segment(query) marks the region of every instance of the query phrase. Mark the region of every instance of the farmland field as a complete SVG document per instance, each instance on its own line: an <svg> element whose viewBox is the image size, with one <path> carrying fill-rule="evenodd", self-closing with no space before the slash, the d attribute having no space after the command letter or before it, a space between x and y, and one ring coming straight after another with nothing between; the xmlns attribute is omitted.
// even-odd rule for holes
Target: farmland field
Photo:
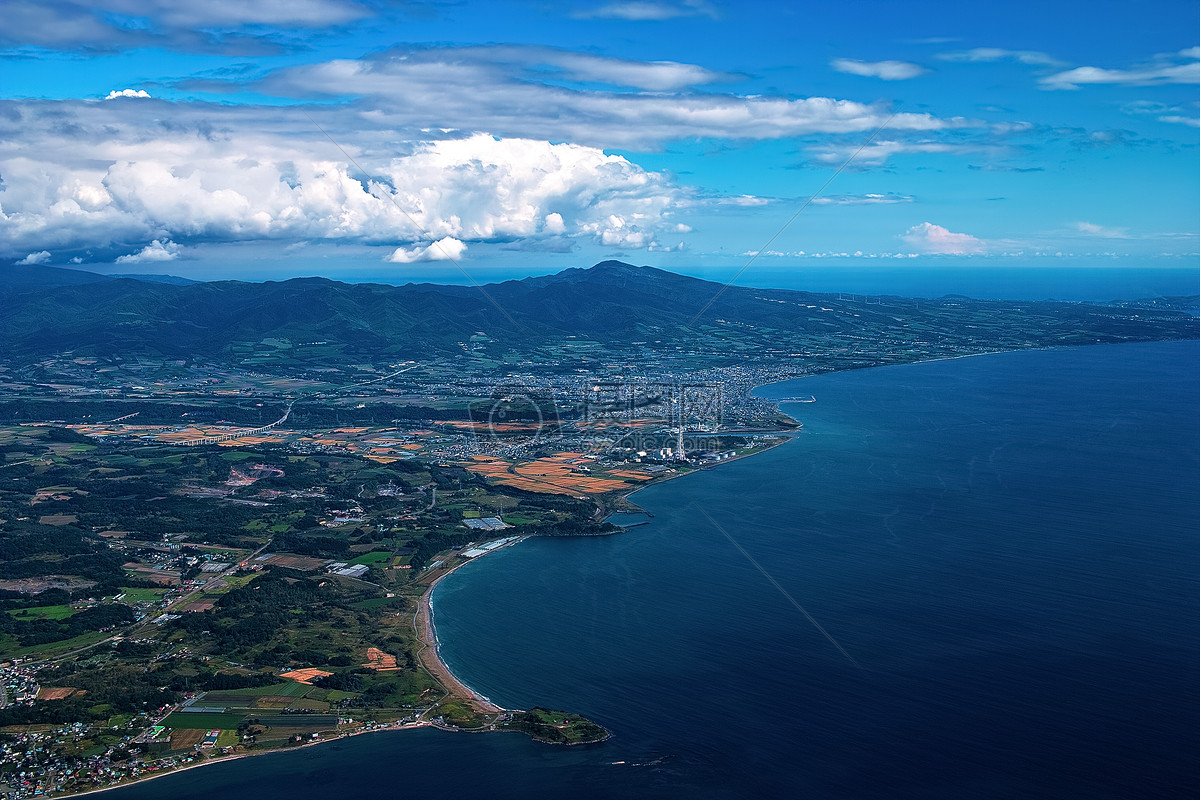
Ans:
<svg viewBox="0 0 1200 800"><path fill-rule="evenodd" d="M171 749L176 750L182 750L190 748L199 743L204 736L205 731L200 729L176 729L170 735Z"/></svg>
<svg viewBox="0 0 1200 800"><path fill-rule="evenodd" d="M120 592L124 595L122 601L126 603L132 603L153 602L161 598L166 591L162 589L130 588L122 588Z"/></svg>
<svg viewBox="0 0 1200 800"><path fill-rule="evenodd" d="M374 551L366 553L347 562L349 564L355 565L364 564L371 566L381 565L389 561L392 557L394 553L388 552Z"/></svg>
<svg viewBox="0 0 1200 800"><path fill-rule="evenodd" d="M165 726L177 729L213 729L236 728L246 715L242 713L185 713L175 712L168 716L163 722Z"/></svg>
<svg viewBox="0 0 1200 800"><path fill-rule="evenodd" d="M252 702L252 698L264 696L281 696L300 697L312 690L311 686L292 681L287 681L266 686L206 693L204 703L210 703L220 697L219 702L227 702L231 704L238 702Z"/></svg>
<svg viewBox="0 0 1200 800"><path fill-rule="evenodd" d="M9 614L18 619L38 619L61 620L70 617L77 611L69 605L55 605L9 610Z"/></svg>

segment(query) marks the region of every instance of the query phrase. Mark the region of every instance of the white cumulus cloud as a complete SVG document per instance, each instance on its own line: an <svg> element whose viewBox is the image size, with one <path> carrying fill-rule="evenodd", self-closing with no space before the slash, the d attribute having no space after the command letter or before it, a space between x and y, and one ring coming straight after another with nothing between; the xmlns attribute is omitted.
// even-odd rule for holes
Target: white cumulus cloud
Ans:
<svg viewBox="0 0 1200 800"><path fill-rule="evenodd" d="M116 263L135 263L162 262L176 260L182 251L181 246L170 240L160 240L156 239L136 253L121 256L116 259Z"/></svg>
<svg viewBox="0 0 1200 800"><path fill-rule="evenodd" d="M663 175L646 171L624 159L590 147L530 140L503 140L481 134L466 138L425 144L415 154L396 160L383 172L390 180L392 197L425 231L478 241L566 234L591 236L606 244L619 242L630 247L649 246L658 230L670 227L669 212L684 193Z"/></svg>
<svg viewBox="0 0 1200 800"><path fill-rule="evenodd" d="M36 265L44 263L51 258L51 252L44 250L30 253L20 260L15 263L18 265Z"/></svg>
<svg viewBox="0 0 1200 800"><path fill-rule="evenodd" d="M121 90L112 90L104 99L111 100L119 98L151 98L150 94L144 90L134 90L129 88Z"/></svg>
<svg viewBox="0 0 1200 800"><path fill-rule="evenodd" d="M843 58L838 58L831 61L831 66L839 72L868 77L874 77L889 81L904 80L914 78L926 73L926 69L916 64L901 61L889 60L874 62L869 62Z"/></svg>
<svg viewBox="0 0 1200 800"><path fill-rule="evenodd" d="M307 108L322 132L297 113L281 114L278 106L163 100L141 104L143 89L113 90L112 101L0 99L0 167L5 189L0 199L0 258L17 259L33 251L103 248L88 259L173 255L166 243L183 248L235 242L328 243L410 248L447 237L463 242L569 249L583 238L613 249L675 246L684 213L718 204L750 207L770 202L769 197L713 198L679 184L671 173L652 171L602 148L658 150L682 138L754 140L824 135L849 143L888 120L891 140L920 136L920 141L873 142L861 155L862 164L879 163L895 152L964 152L962 131L981 122L910 111L891 117L887 106L826 97L746 96L694 87L727 81L730 75L683 62L627 60L552 47L503 46L399 48L358 60L337 60L292 67L228 86L283 97L321 99ZM352 160L321 135L325 131L354 155ZM191 13L182 4L159 10L176 16ZM312 9L336 7L336 0L313 0ZM131 252L157 240L162 250Z"/></svg>
<svg viewBox="0 0 1200 800"><path fill-rule="evenodd" d="M556 212L552 212L544 217L544 227L546 231L551 234L560 234L565 232L565 223L561 214Z"/></svg>
<svg viewBox="0 0 1200 800"><path fill-rule="evenodd" d="M408 249L401 247L396 249L386 260L391 263L407 263L437 261L458 261L467 250L467 245L460 240L446 236L426 246L416 246Z"/></svg>
<svg viewBox="0 0 1200 800"><path fill-rule="evenodd" d="M172 254L170 245L252 241L331 242L379 245L452 237L462 242L506 242L567 237L622 242L627 247L652 245L660 232L678 232L679 221L672 216L692 194L668 175L646 170L624 158L592 147L527 139L503 139L484 134L409 144L410 152L385 159L358 153L355 160L371 165L371 179L335 157L342 154L314 136L307 141L286 130L274 133L269 122L233 120L246 135L233 136L210 129L201 136L181 118L172 129L147 129L129 120L129 113L105 114L103 104L82 108L75 127L60 124L65 106L57 103L48 116L21 115L22 136L38 140L37 155L0 135L0 167L6 187L0 212L0 257L17 257L41 247L102 247L130 241L160 241L160 249L131 255L144 260Z"/></svg>
<svg viewBox="0 0 1200 800"><path fill-rule="evenodd" d="M928 222L924 222L909 229L902 237L906 243L924 253L942 255L972 255L986 253L987 247L984 241L968 234L952 232L941 226Z"/></svg>

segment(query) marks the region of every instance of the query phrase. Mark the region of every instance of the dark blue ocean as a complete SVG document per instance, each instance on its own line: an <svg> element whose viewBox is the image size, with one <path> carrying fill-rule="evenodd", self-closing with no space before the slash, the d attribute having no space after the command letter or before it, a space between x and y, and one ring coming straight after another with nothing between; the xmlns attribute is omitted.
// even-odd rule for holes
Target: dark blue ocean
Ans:
<svg viewBox="0 0 1200 800"><path fill-rule="evenodd" d="M520 797L551 793L573 797L790 798L1112 798L1195 797L1200 770L1200 341L1010 353L819 376L764 388L765 396L815 396L815 403L786 406L805 426L791 442L764 454L644 490L633 498L655 515L652 523L604 538L528 540L468 565L438 586L435 617L446 660L471 686L507 707L546 705L585 713L614 731L610 742L576 749L539 745L517 734L468 735L428 730L379 734L187 772L112 793L114 799L256 797L260 800L409 795Z"/></svg>

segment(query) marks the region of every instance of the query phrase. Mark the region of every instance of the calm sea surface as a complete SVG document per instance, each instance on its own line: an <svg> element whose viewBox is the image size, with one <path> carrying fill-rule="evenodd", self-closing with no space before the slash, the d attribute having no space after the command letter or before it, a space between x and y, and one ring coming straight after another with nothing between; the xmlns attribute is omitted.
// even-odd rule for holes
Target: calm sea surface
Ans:
<svg viewBox="0 0 1200 800"><path fill-rule="evenodd" d="M447 662L471 686L507 707L544 705L583 712L614 731L609 743L573 749L539 745L519 735L466 735L428 730L380 734L198 770L113 792L113 798L251 796L265 800L353 796L398 797L429 791L442 796L524 797L547 791L574 797L1059 798L1190 797L1200 779L1200 342L1013 353L820 376L765 388L767 396L813 395L818 402L787 407L805 426L793 441L768 453L642 491L634 499L655 515L651 523L608 538L529 540L472 563L438 586L435 618ZM703 511L770 575L762 574ZM826 638L781 588L837 642Z"/></svg>

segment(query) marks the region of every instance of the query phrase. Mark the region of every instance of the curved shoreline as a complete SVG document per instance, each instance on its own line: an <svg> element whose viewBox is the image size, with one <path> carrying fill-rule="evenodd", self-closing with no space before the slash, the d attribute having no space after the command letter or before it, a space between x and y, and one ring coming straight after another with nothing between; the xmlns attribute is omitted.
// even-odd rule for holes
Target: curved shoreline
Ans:
<svg viewBox="0 0 1200 800"><path fill-rule="evenodd" d="M422 665L438 676L429 663L436 664L449 679L446 697L455 696L473 703L485 704L489 714L508 712L457 678L441 658L438 649L440 645L433 622L432 593L438 583L468 562L462 560L434 578L421 595L414 618L414 630L422 648L419 655ZM56 796L75 797L121 789L202 767L230 762L245 758L283 753L321 745L364 734L432 727L441 730L472 731L441 726L429 721L421 720L403 725L342 732L329 738L285 748L241 752L142 775L122 783ZM1095 344L1080 344L1054 347L1025 348L946 356L893 364L880 364L866 369L906 366L987 355L1091 347ZM637 493L674 479L721 466L715 464L708 467L670 476L633 489L621 497L626 499ZM814 377L849 371L845 369L788 378L754 387L752 393L768 386ZM730 461L757 455L794 439L795 435L781 433L782 441L748 455L736 457ZM1107 346L1165 343L1190 340L1162 340L1153 342L1132 342L1102 343ZM495 550L499 550L528 538L529 533ZM455 695L451 685L463 694ZM777 406L788 400L774 401ZM485 553L469 561L483 557Z"/></svg>
<svg viewBox="0 0 1200 800"><path fill-rule="evenodd" d="M472 559L455 564L434 578L421 595L413 618L414 632L421 647L417 654L419 662L447 691L442 700L452 697L466 701L482 713L499 715L514 710L503 708L472 688L456 676L440 655L440 641L436 632L432 602L433 591L440 582L463 566L488 554L523 541L533 534L525 534L510 542ZM473 731L439 725L419 717L418 721L399 726L340 732L336 736L291 747L257 751L245 751L159 771L113 785L60 796L65 797L78 797L116 790L196 769L254 757L285 753L338 741L349 737L388 731L398 731L432 727L440 730L470 732L487 732L488 728ZM668 476L621 494L621 499L640 509L629 497L666 482L719 467L720 463ZM732 458L725 462L736 461L766 452L793 440L796 432L779 432L781 440L753 453ZM769 382L752 388L752 394L768 386L832 373L818 373ZM927 362L1019 351L996 351L928 359ZM919 361L877 366L901 366L925 362ZM772 401L780 413L779 405L782 401Z"/></svg>
<svg viewBox="0 0 1200 800"><path fill-rule="evenodd" d="M435 614L432 602L433 591L440 582L466 564L476 561L491 553L519 543L534 534L525 534L510 542L469 560L456 564L435 578L421 596L413 618L416 635L421 647L417 654L419 660L429 673L445 686L449 697L465 700L482 713L498 714L517 710L504 708L486 696L476 691L453 673L440 654L440 641L436 633ZM780 440L752 453L733 457L719 464L708 465L686 472L662 477L648 484L634 488L619 497L623 500L640 509L630 498L635 494L660 484L717 468L724 464L755 456L787 443L794 438L794 431L779 431Z"/></svg>
<svg viewBox="0 0 1200 800"><path fill-rule="evenodd" d="M654 515L630 499L634 495L670 481L718 469L724 465L760 455L795 440L798 431L780 431L774 434L779 437L780 441L772 443L752 453L734 456L718 463L702 466L683 473L668 475L632 489L619 498L640 511L632 513L642 513L647 515L650 519L628 526L622 526L622 531L627 530L647 524L653 519ZM608 513L616 513L624 509L616 509Z"/></svg>
<svg viewBox="0 0 1200 800"><path fill-rule="evenodd" d="M501 707L490 699L474 690L457 677L442 658L440 652L440 643L436 631L432 598L434 590L440 582L466 564L474 562L490 554L524 541L529 535L522 535L513 541L495 548L467 561L456 564L433 580L421 596L414 617L414 629L421 648L416 655L427 671L446 688L447 697L454 697L467 701L482 713L497 714L513 710Z"/></svg>
<svg viewBox="0 0 1200 800"><path fill-rule="evenodd" d="M447 689L442 699L453 697L467 701L483 713L500 714L512 711L501 707L486 697L476 692L456 677L441 658L438 651L439 643L432 622L432 593L435 586L443 579L470 561L465 561L451 567L432 581L421 596L414 618L414 629L422 646L418 655L423 667ZM288 747L263 750L248 750L162 770L113 785L60 795L64 797L78 797L111 791L200 768L255 757L285 753L338 741L350 737L382 732L410 730L424 728L461 732L475 732L468 729L453 728L420 718L416 722L341 732L331 737ZM482 554L471 561L524 540L529 535L524 535L513 541Z"/></svg>

